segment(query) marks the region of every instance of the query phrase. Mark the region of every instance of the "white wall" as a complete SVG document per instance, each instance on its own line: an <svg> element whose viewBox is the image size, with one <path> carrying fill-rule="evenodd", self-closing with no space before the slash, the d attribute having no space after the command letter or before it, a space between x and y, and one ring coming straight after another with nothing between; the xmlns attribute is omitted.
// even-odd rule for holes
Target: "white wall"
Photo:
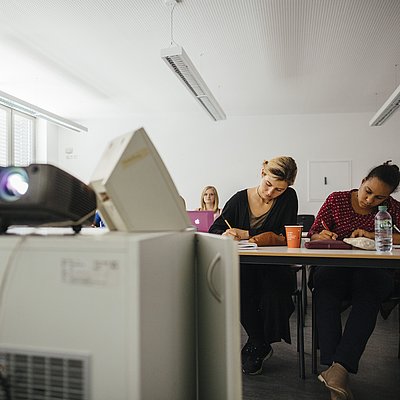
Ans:
<svg viewBox="0 0 400 400"><path fill-rule="evenodd" d="M36 120L36 132L37 136L36 151L36 159L37 163L47 163L57 165L59 159L58 148L59 130L62 129L55 125L50 123L44 119L38 118Z"/></svg>
<svg viewBox="0 0 400 400"><path fill-rule="evenodd" d="M299 172L294 187L297 191L300 204L299 213L316 213L322 202L309 202L307 187L307 164L309 160L352 160L352 187L357 187L370 168L390 159L400 166L400 115L394 115L383 127L372 128L367 125L371 117L370 113L350 114L301 115L264 116L244 117L229 117L226 121L214 122L206 115L202 113L190 116L173 115L150 117L133 116L114 120L99 120L79 121L89 128L89 133L76 133L60 130L58 144L59 166L88 183L100 156L111 138L142 126L144 126L168 168L180 193L185 199L189 209L198 207L201 190L206 185L211 184L217 186L222 206L236 190L258 185L262 160L281 155L290 155L297 161Z"/></svg>

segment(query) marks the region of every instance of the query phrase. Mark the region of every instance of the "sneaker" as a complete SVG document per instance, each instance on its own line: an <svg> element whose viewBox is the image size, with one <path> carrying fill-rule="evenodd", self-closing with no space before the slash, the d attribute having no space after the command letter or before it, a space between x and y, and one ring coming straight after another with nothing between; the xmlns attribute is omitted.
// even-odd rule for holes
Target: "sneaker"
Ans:
<svg viewBox="0 0 400 400"><path fill-rule="evenodd" d="M253 348L255 347L253 343L252 343L248 340L241 350L241 358L242 368L249 356L252 352L254 352Z"/></svg>
<svg viewBox="0 0 400 400"><path fill-rule="evenodd" d="M262 373L262 366L264 361L268 359L273 355L273 351L272 347L268 344L264 344L260 346L252 346L249 350L247 359L242 366L243 373L249 375L256 375Z"/></svg>

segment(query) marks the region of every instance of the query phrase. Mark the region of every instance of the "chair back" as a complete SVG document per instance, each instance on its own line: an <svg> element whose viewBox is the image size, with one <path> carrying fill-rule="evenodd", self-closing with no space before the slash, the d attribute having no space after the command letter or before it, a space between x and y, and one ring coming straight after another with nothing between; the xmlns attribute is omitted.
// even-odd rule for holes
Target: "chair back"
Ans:
<svg viewBox="0 0 400 400"><path fill-rule="evenodd" d="M303 225L303 232L308 232L312 225L315 219L315 216L311 214L300 214L298 215L297 216L297 224L299 225Z"/></svg>

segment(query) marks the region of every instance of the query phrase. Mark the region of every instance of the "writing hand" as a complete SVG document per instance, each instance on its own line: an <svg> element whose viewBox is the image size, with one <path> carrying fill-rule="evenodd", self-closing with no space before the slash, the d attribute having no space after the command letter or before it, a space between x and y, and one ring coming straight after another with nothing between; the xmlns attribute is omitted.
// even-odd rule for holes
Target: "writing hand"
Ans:
<svg viewBox="0 0 400 400"><path fill-rule="evenodd" d="M328 230L324 229L319 234L319 239L322 240L327 240L329 239L336 240L338 236L337 234Z"/></svg>
<svg viewBox="0 0 400 400"><path fill-rule="evenodd" d="M231 229L227 229L223 234L224 235L232 237L233 239L238 241L241 240L241 239L237 232L235 228L229 228Z"/></svg>
<svg viewBox="0 0 400 400"><path fill-rule="evenodd" d="M249 232L245 230L236 228L230 228L225 231L225 234L232 237L236 240L244 240L249 238Z"/></svg>

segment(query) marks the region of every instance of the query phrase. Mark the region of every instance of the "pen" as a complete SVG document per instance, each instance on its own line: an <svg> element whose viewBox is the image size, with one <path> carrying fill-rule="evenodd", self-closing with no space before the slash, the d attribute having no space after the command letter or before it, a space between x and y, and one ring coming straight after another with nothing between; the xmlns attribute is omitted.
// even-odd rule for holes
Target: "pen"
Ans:
<svg viewBox="0 0 400 400"><path fill-rule="evenodd" d="M229 223L225 218L224 220L229 229L233 229Z"/></svg>
<svg viewBox="0 0 400 400"><path fill-rule="evenodd" d="M322 219L321 221L322 225L325 230L330 231L330 230L327 225Z"/></svg>
<svg viewBox="0 0 400 400"><path fill-rule="evenodd" d="M229 223L225 218L224 220L229 229L233 229ZM240 239L239 235L236 233L235 232L235 237L239 239Z"/></svg>
<svg viewBox="0 0 400 400"><path fill-rule="evenodd" d="M395 225L393 225L393 226L398 233L400 233L400 229Z"/></svg>

